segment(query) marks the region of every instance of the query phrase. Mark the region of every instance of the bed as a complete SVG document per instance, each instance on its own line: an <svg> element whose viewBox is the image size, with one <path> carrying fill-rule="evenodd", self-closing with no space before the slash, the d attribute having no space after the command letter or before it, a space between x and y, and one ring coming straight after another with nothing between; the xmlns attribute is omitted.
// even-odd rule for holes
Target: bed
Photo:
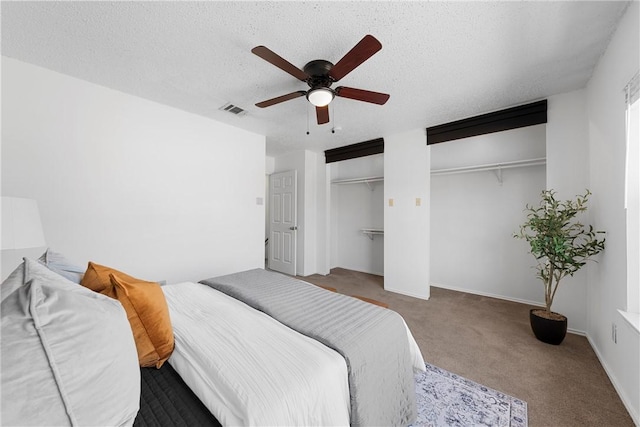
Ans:
<svg viewBox="0 0 640 427"><path fill-rule="evenodd" d="M60 276L52 264L26 260L2 285L2 388L17 393L2 393L2 423L15 425L53 423L59 425L303 425L371 425L373 418L367 419L363 410L370 403L355 404L354 389L367 383L353 382L354 373L366 377L367 363L357 365L353 354L308 331L299 331L299 325L288 324L281 314L266 307L256 307L256 301L242 301L228 289L216 289L210 284L182 283L155 287L161 289L171 321L171 351L166 364L160 355L144 368L138 366L141 354L126 322L131 316L114 299L88 289ZM285 278L286 283L306 289L304 293L325 308L336 302L367 313L373 311L373 318L395 318L391 311L293 279ZM409 351L399 370L411 372L424 366L422 356L404 321L399 317L401 326L399 335ZM251 286L265 287L263 272L253 271L239 277L253 281L247 289L252 295ZM25 329L29 331L31 347L27 358L20 349ZM412 409L401 408L401 421L383 424L408 424ZM78 332L72 341L65 338L69 327ZM39 310L50 318L43 325L41 317L32 315ZM229 276L206 280L225 284ZM110 331L108 338L97 339L104 335L103 331ZM43 379L54 385L42 387ZM49 337L58 339L51 347ZM412 405L410 398L401 405ZM87 375L76 375L79 370Z"/></svg>
<svg viewBox="0 0 640 427"><path fill-rule="evenodd" d="M317 341L291 330L269 316L223 293L200 284L181 283L163 287L169 307L176 341L175 349L169 361L185 382L223 425L349 425L349 393L346 363L340 355Z"/></svg>
<svg viewBox="0 0 640 427"><path fill-rule="evenodd" d="M350 423L356 425L408 425L415 421L416 416L415 385L413 364L416 359L420 359L419 367L424 366L418 349L402 317L393 311L347 296L329 292L316 286L286 275L262 269L254 269L246 271L204 280L200 282L227 294L266 314L290 328L323 344L339 353L347 363L350 401Z"/></svg>

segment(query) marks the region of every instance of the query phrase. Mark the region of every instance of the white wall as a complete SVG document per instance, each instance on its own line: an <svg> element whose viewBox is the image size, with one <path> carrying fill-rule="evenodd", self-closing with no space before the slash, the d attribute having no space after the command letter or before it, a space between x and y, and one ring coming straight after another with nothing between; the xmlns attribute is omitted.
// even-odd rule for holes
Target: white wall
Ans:
<svg viewBox="0 0 640 427"><path fill-rule="evenodd" d="M578 194L583 194L588 185L589 158L586 101L586 92L583 88L572 92L552 96L548 98L548 107L547 111L548 121L546 128L547 154L547 180L548 188L556 191L559 198L563 199L572 198Z"/></svg>
<svg viewBox="0 0 640 427"><path fill-rule="evenodd" d="M330 239L330 218L329 214L330 204L330 194L327 188L330 178L327 173L327 171L324 153L314 153L316 157L312 158L315 164L316 177L315 178L316 203L315 207L316 213L316 241L314 245L315 249L315 271L308 271L308 274L329 274L330 272L328 247Z"/></svg>
<svg viewBox="0 0 640 427"><path fill-rule="evenodd" d="M366 177L379 177L384 176L384 153L380 154L372 155L335 162L328 164L327 166L330 170L332 180L361 178Z"/></svg>
<svg viewBox="0 0 640 427"><path fill-rule="evenodd" d="M2 195L37 199L48 245L81 265L90 260L117 268L144 279L175 281L200 280L215 275L264 266L264 207L255 200L264 196L265 162L265 138L209 119L152 102L2 56ZM17 260L4 260L2 275L8 274Z"/></svg>
<svg viewBox="0 0 640 427"><path fill-rule="evenodd" d="M544 304L543 286L530 267L536 264L534 257L528 253L528 245L513 238L513 233L519 231L519 226L525 219L524 208L526 204L536 204L541 191L545 188L545 165L503 169L500 183L497 170L447 175L431 175L431 284L435 286L523 302ZM474 162L479 165L545 157L545 125L540 125L436 144L431 147L432 169L471 166Z"/></svg>
<svg viewBox="0 0 640 427"><path fill-rule="evenodd" d="M270 156L265 156L265 172L268 176L269 175L273 173L275 169L275 158Z"/></svg>
<svg viewBox="0 0 640 427"><path fill-rule="evenodd" d="M547 188L555 190L559 199L572 199L579 194L584 194L589 185L588 180L589 156L587 141L588 137L586 109L586 94L584 90L579 90L571 92L548 97L548 122L546 128L547 170ZM587 297L588 281L586 269L582 269L572 277L563 278L554 300L552 309L568 317L568 328L583 332L587 331ZM589 210L586 215L579 218L586 224L592 224ZM588 205L592 206L597 203L598 194L594 192Z"/></svg>
<svg viewBox="0 0 640 427"><path fill-rule="evenodd" d="M377 228L382 229L384 225L384 182L380 181L368 184L362 183L341 185L337 184L331 185L332 248L331 257L331 268L340 267L363 272L380 275L384 275L384 236L377 235L371 239L361 232L361 228ZM384 173L384 155L380 154L331 163L327 166L330 170L332 180L372 177L381 177Z"/></svg>
<svg viewBox="0 0 640 427"><path fill-rule="evenodd" d="M426 299L430 297L429 278L430 273L429 240L429 222L430 151L426 144L426 132L424 128L385 137L384 170L385 181L384 190L384 228L385 232L384 243L384 285L386 290ZM416 198L421 198L421 206L416 206ZM393 199L393 206L389 206L389 199Z"/></svg>
<svg viewBox="0 0 640 427"><path fill-rule="evenodd" d="M304 230L305 235L303 252L304 256L304 261L302 273L303 277L317 272L317 259L318 253L324 253L318 250L318 228L319 224L318 217L318 211L319 197L323 194L318 192L318 181L324 180L318 174L324 171L324 167L319 168L317 161L318 154L305 149L305 159L304 202L305 222L306 226Z"/></svg>
<svg viewBox="0 0 640 427"><path fill-rule="evenodd" d="M617 310L626 308L626 237L624 197L625 143L625 106L623 88L640 67L640 3L632 2L621 21L605 53L600 59L586 88L586 104L588 120L589 178L589 187L594 194L591 212L594 226L607 231L606 249L599 258L599 263L588 265L588 318L587 329L588 337L611 379L637 424L640 424L640 335L620 315ZM617 345L611 338L612 323L617 325Z"/></svg>
<svg viewBox="0 0 640 427"><path fill-rule="evenodd" d="M546 154L545 140L546 124L538 125L470 137L431 145L431 171L444 169L500 163L505 163L511 161L545 158Z"/></svg>
<svg viewBox="0 0 640 427"><path fill-rule="evenodd" d="M265 180L265 191L264 195L265 215L265 240L269 239L269 214L270 210L269 183L269 177L275 169L275 158L270 156L265 156L265 171L266 175ZM265 269L268 265L268 259L269 249L268 244L265 244Z"/></svg>

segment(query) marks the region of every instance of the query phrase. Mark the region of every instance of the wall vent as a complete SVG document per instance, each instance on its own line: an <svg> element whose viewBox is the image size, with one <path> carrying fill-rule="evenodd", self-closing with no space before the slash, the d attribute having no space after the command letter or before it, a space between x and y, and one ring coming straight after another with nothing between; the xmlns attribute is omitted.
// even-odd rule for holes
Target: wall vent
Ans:
<svg viewBox="0 0 640 427"><path fill-rule="evenodd" d="M237 106L230 103L228 103L219 108L221 109L220 110L229 112L233 114L238 116L242 116L246 114L245 110Z"/></svg>

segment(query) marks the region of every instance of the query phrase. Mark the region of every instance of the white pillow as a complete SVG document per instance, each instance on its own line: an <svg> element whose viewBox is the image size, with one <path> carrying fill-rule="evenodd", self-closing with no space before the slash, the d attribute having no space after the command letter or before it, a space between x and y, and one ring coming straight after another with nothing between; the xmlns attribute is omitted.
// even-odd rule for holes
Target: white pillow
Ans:
<svg viewBox="0 0 640 427"><path fill-rule="evenodd" d="M59 253L55 252L48 248L38 260L45 265L51 270L76 283L80 284L85 271L87 267L81 267L74 264L63 255Z"/></svg>
<svg viewBox="0 0 640 427"><path fill-rule="evenodd" d="M140 373L135 343L125 311L118 301L84 288L58 275L36 261L25 259L22 265L2 283L1 326L1 357L2 425L132 425L138 411L140 396Z"/></svg>

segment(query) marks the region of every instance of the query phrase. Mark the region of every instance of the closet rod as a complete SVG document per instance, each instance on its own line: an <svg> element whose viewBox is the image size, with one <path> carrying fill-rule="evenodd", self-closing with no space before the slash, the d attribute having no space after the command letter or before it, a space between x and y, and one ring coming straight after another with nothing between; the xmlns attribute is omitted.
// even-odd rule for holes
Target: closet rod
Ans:
<svg viewBox="0 0 640 427"><path fill-rule="evenodd" d="M342 179L334 180L330 183L335 184L343 185L346 184L354 184L365 183L380 182L384 180L384 178L379 176L374 176L376 177L355 178L349 179Z"/></svg>
<svg viewBox="0 0 640 427"><path fill-rule="evenodd" d="M546 158L537 158L533 159L530 159L499 163L453 168L434 170L430 171L432 175L441 175L463 173L507 169L512 168L533 166L546 164Z"/></svg>

